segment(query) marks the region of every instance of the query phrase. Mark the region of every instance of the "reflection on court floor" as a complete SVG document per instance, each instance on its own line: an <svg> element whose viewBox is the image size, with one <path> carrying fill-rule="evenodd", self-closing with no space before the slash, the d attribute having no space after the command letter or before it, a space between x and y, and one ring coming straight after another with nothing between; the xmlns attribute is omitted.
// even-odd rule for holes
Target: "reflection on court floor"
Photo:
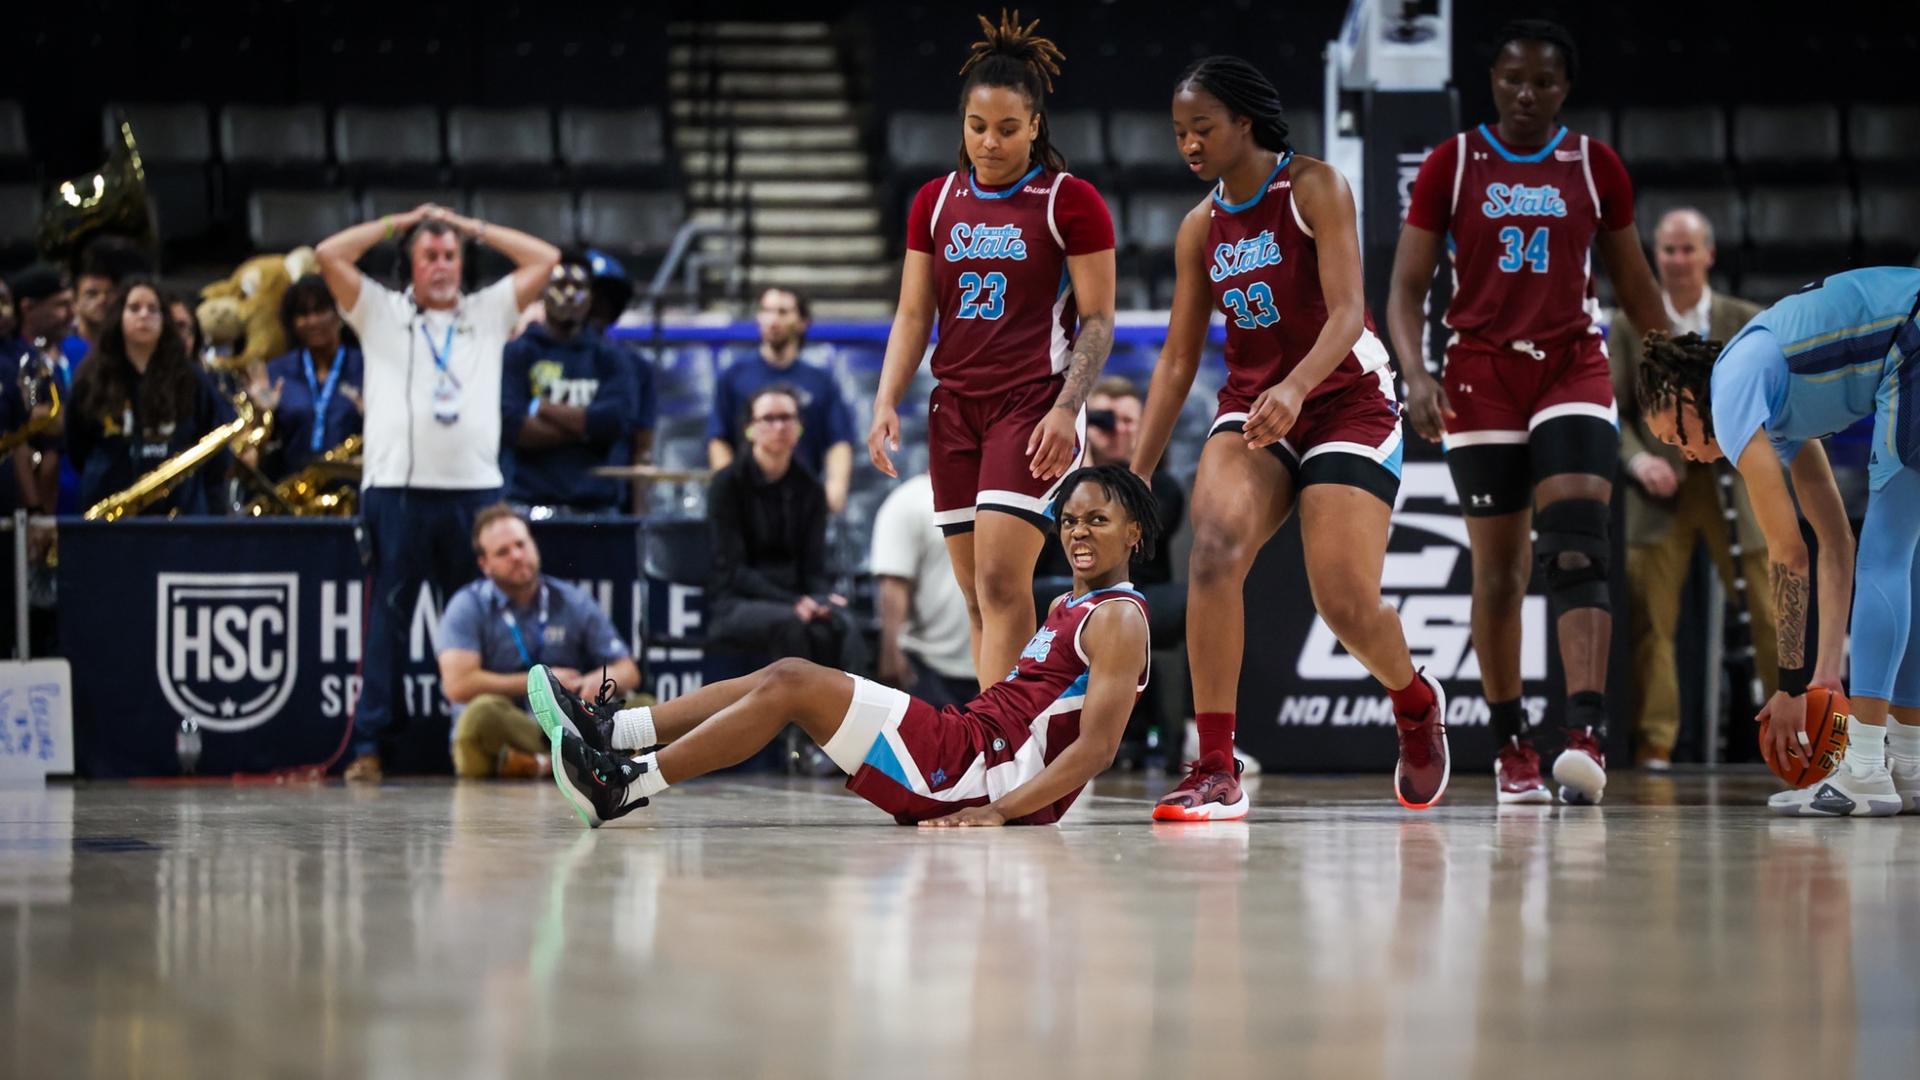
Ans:
<svg viewBox="0 0 1920 1080"><path fill-rule="evenodd" d="M1153 826L1144 821L1152 788L1136 779L1103 780L1062 827L932 833L898 827L829 783L740 778L687 785L617 826L585 833L549 785L402 783L381 788L64 786L0 794L0 1076L567 1075L882 1077L1449 1076L1907 1076L1920 1054L1920 923L1909 917L1920 894L1920 821L1776 821L1757 806L1770 786L1760 776L1641 778L1625 775L1602 808L1494 810L1489 785L1464 782L1442 810L1414 816L1393 805L1383 778L1267 779L1251 823Z"/></svg>

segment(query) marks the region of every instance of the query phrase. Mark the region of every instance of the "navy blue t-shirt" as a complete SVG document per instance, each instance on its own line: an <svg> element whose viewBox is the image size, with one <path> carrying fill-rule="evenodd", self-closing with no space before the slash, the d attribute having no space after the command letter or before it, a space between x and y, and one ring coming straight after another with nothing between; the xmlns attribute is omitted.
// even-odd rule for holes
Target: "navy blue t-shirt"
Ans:
<svg viewBox="0 0 1920 1080"><path fill-rule="evenodd" d="M234 419L233 404L216 389L209 375L196 372L196 390L189 415L157 428L142 422L134 405L125 406L118 416L81 415L77 410L67 414L66 451L80 475L79 501L83 510L128 486L167 459L191 447L214 428ZM227 467L224 451L212 462L194 472L167 496L142 513L160 516L174 510L184 514L217 513L215 491ZM140 390L136 381L129 394L137 404Z"/></svg>
<svg viewBox="0 0 1920 1080"><path fill-rule="evenodd" d="M364 362L360 349L345 345L339 352L337 376L331 369L323 378L318 366L332 366L329 358L318 358L311 382L302 350L296 350L270 361L265 369L268 384L280 383L280 396L273 424L282 441L275 461L268 463L267 472L276 479L299 471L309 459L334 447L349 436L363 432L363 415L341 388L350 387L356 394L363 388ZM324 421L319 425L318 451L315 446L317 400L326 396Z"/></svg>
<svg viewBox="0 0 1920 1080"><path fill-rule="evenodd" d="M502 380L502 432L507 500L519 504L562 506L588 511L614 511L625 505L628 488L624 481L591 475L592 467L631 461L630 435L640 410L636 358L626 349L598 334L584 331L558 341L545 326L536 324L505 347ZM514 446L535 400L586 408L586 441L531 450Z"/></svg>
<svg viewBox="0 0 1920 1080"><path fill-rule="evenodd" d="M707 431L708 439L724 439L738 450L742 444L742 420L751 397L763 387L775 384L787 384L799 392L802 432L794 454L816 475L824 475L824 455L834 444L855 441L853 414L830 370L801 359L783 370L767 362L758 350L735 352L733 362L718 374Z"/></svg>

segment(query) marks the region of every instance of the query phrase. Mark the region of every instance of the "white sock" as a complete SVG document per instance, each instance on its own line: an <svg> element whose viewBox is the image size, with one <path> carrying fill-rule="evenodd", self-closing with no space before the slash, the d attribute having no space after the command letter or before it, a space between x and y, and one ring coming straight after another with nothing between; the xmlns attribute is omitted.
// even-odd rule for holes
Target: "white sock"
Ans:
<svg viewBox="0 0 1920 1080"><path fill-rule="evenodd" d="M617 749L638 750L645 749L658 743L650 706L618 710L614 717L613 746Z"/></svg>
<svg viewBox="0 0 1920 1080"><path fill-rule="evenodd" d="M640 798L650 798L665 790L669 785L661 775L657 759L657 754L649 753L633 759L647 767L628 784L623 805L632 803Z"/></svg>
<svg viewBox="0 0 1920 1080"><path fill-rule="evenodd" d="M1886 741L1887 753L1893 759L1905 764L1920 764L1920 725L1910 725L1891 719L1886 729Z"/></svg>
<svg viewBox="0 0 1920 1080"><path fill-rule="evenodd" d="M1850 726L1849 741L1846 758L1857 770L1885 768L1885 751L1887 739L1887 727L1857 723Z"/></svg>

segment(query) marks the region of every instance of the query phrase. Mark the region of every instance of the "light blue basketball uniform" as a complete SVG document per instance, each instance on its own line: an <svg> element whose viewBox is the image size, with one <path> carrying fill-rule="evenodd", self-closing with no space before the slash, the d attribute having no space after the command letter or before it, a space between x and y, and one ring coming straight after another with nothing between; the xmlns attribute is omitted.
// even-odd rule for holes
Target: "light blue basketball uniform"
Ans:
<svg viewBox="0 0 1920 1080"><path fill-rule="evenodd" d="M1783 461L1790 461L1807 440L1823 438L1873 416L1869 504L1859 539L1851 645L1853 696L1886 699L1904 707L1920 707L1920 646L1920 638L1910 633L1911 614L1920 608L1920 566L1915 566L1920 537L1920 404L1909 400L1920 387L1920 269L1883 267L1840 273L1761 312L1730 340L1715 362L1709 395L1716 438L1734 463L1756 435L1768 437Z"/></svg>

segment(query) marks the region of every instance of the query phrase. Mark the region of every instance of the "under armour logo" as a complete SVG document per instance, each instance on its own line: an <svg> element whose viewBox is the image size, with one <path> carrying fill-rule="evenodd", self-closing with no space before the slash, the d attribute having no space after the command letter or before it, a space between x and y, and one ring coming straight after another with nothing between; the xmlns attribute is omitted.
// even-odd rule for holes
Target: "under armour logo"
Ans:
<svg viewBox="0 0 1920 1080"><path fill-rule="evenodd" d="M1463 383L1459 383L1455 385L1459 393L1468 394L1473 392L1472 384Z"/></svg>
<svg viewBox="0 0 1920 1080"><path fill-rule="evenodd" d="M1469 498L1471 506L1476 508L1491 507L1494 500L1490 494L1470 494Z"/></svg>
<svg viewBox="0 0 1920 1080"><path fill-rule="evenodd" d="M1480 161L1487 160L1489 156L1487 153L1480 151L1473 151L1473 160Z"/></svg>
<svg viewBox="0 0 1920 1080"><path fill-rule="evenodd" d="M943 768L937 768L929 778L930 783L929 787L936 788L942 785L946 778L946 774Z"/></svg>

